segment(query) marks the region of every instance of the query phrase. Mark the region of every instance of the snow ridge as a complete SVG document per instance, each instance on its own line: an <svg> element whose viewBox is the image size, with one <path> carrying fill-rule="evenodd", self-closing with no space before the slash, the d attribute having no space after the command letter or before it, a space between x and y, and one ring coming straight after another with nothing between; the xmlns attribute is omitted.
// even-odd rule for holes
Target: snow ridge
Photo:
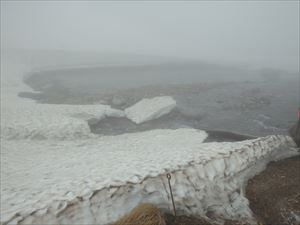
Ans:
<svg viewBox="0 0 300 225"><path fill-rule="evenodd" d="M172 210L167 184L166 173L170 172L172 176L171 182L176 205L179 214L209 217L215 216L247 221L254 224L251 211L248 206L248 202L244 195L244 185L248 178L261 171L270 160L276 160L298 154L293 141L290 137L282 136L269 136L252 140L232 143L202 143L207 136L205 132L192 129L180 129L176 130L154 130L140 133L119 135L118 138L108 136L87 141L82 140L66 142L37 141L33 147L32 142L16 141L6 143L7 150L3 156L6 170L3 176L7 183L4 195L1 223L17 222L19 224L109 224L132 209L141 202L152 202L168 212ZM19 151L20 146L30 152ZM36 162L35 168L32 168L32 160ZM38 157L50 159L42 161ZM80 157L82 163L77 162ZM23 161L20 169L20 160Z"/></svg>

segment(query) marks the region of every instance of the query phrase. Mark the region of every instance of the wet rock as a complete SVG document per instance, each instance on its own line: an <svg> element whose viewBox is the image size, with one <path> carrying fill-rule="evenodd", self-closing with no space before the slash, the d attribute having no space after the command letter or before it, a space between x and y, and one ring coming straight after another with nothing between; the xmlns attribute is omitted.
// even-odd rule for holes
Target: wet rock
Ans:
<svg viewBox="0 0 300 225"><path fill-rule="evenodd" d="M296 143L299 148L300 146L300 118L297 123L297 124L294 125L290 130L290 134Z"/></svg>

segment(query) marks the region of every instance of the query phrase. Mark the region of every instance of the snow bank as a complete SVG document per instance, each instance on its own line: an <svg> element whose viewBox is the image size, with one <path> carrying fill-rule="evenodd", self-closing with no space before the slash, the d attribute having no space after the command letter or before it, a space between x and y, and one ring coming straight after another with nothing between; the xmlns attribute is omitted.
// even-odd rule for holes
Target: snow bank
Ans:
<svg viewBox="0 0 300 225"><path fill-rule="evenodd" d="M176 130L155 130L139 133L125 134L117 136L105 136L96 139L65 141L55 141L5 140L2 147L1 163L3 167L1 179L1 189L2 223L15 222L23 224L108 224L120 217L142 202L148 202L153 203L166 210L171 211L170 195L167 186L166 173L170 172L175 201L179 214L183 213L198 216L217 215L232 218L253 221L252 214L248 206L248 202L243 193L244 182L251 176L263 169L268 161L297 154L294 143L291 138L283 136L270 136L253 140L231 143L202 143L208 135L203 131L188 129Z"/></svg>
<svg viewBox="0 0 300 225"><path fill-rule="evenodd" d="M92 119L100 120L107 116L120 117L124 116L123 111L113 109L109 106L105 105L57 105L43 104L39 105L27 103L19 104L17 106L12 104L6 104L2 111L2 115L3 123L1 123L1 137L8 139L22 139L26 138L33 139L49 139L53 138L58 139L69 139L93 137L95 136L90 131L88 121Z"/></svg>
<svg viewBox="0 0 300 225"><path fill-rule="evenodd" d="M163 130L156 130L140 133L115 136L105 136L95 139L64 141L47 140L43 141L21 140L3 140L1 151L1 164L4 168L1 172L1 206L1 222L9 222L19 213L24 220L32 213L45 210L44 219L40 224L53 223L53 217L47 221L49 210L54 213L51 217L59 212L61 208L81 197L88 198L97 190L112 186L121 186L129 182L136 183L148 176L158 176L163 169L178 165L182 162L183 155L186 148L191 149L195 145L200 145L207 136L206 132L187 129L182 129L173 131ZM172 150L176 154L169 158ZM84 225L84 221L80 220L76 222ZM106 223L102 219L99 224ZM30 224L27 219L24 223ZM107 211L102 213L112 213Z"/></svg>
<svg viewBox="0 0 300 225"><path fill-rule="evenodd" d="M174 109L176 105L176 101L171 97L167 96L163 96L161 97L157 97L150 99L144 99L140 101L134 105L130 107L125 109L125 113L128 118L137 124L138 124L151 120L158 118L170 112Z"/></svg>

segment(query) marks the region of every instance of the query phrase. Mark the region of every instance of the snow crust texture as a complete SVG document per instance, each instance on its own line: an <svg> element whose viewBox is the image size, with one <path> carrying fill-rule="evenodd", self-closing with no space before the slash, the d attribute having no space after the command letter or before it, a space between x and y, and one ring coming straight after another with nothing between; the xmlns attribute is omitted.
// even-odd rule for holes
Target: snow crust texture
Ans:
<svg viewBox="0 0 300 225"><path fill-rule="evenodd" d="M2 111L2 115L5 119L1 125L1 134L3 138L10 139L64 139L87 138L94 137L89 128L88 121L92 119L100 120L106 116L123 117L124 115L123 111L116 110L106 105L55 105L43 104L39 105L26 103L16 107L7 103Z"/></svg>
<svg viewBox="0 0 300 225"><path fill-rule="evenodd" d="M161 97L157 97L150 99L144 99L140 101L132 106L125 109L125 113L127 117L128 118L137 124L138 124L151 120L155 119L167 114L173 110L176 106L176 102L172 97L168 96L159 96Z"/></svg>
<svg viewBox="0 0 300 225"><path fill-rule="evenodd" d="M5 140L1 154L1 160L4 170L1 177L1 188L2 223L35 224L109 224L132 209L141 202L148 202L153 203L168 211L172 211L166 176L167 171L172 174L171 182L176 205L179 214L209 217L216 215L226 218L244 219L250 222L254 222L251 211L248 206L248 202L243 193L244 182L250 177L264 168L268 161L297 154L293 140L285 136L269 136L257 139L232 143L202 143L207 135L204 131L189 129L179 129L177 130L155 130L139 133L121 135L117 138L107 136L96 139L57 142L52 140L35 142L24 140L15 141Z"/></svg>

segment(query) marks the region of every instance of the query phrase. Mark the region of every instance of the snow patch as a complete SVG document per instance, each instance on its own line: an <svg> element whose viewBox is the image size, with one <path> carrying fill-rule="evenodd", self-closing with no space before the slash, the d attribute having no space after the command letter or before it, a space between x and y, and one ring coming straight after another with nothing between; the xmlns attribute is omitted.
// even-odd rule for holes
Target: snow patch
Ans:
<svg viewBox="0 0 300 225"><path fill-rule="evenodd" d="M137 124L138 124L151 120L156 119L171 112L176 106L176 102L172 97L168 96L160 96L162 97L157 97L150 99L144 99L140 101L134 105L125 109L125 113L127 117L128 118Z"/></svg>
<svg viewBox="0 0 300 225"><path fill-rule="evenodd" d="M37 104L29 102L23 103L16 104L6 103L1 112L2 119L3 123L1 123L1 137L7 139L64 139L87 138L95 137L96 135L92 134L89 127L88 122L93 120L98 121L106 117L112 116L113 117L124 117L124 112L119 110L113 109L109 106L105 105L63 105Z"/></svg>
<svg viewBox="0 0 300 225"><path fill-rule="evenodd" d="M1 66L1 139L58 139L63 140L65 139L90 138L98 137L95 134L91 133L88 123L96 122L106 117L124 117L125 115L123 111L111 108L109 105L64 105L42 104L38 104L31 100L18 97L18 93L21 91L29 91L33 92L33 90L22 82L24 73L30 71L30 67L23 64L16 64L3 61L1 57L1 62L4 66Z"/></svg>

